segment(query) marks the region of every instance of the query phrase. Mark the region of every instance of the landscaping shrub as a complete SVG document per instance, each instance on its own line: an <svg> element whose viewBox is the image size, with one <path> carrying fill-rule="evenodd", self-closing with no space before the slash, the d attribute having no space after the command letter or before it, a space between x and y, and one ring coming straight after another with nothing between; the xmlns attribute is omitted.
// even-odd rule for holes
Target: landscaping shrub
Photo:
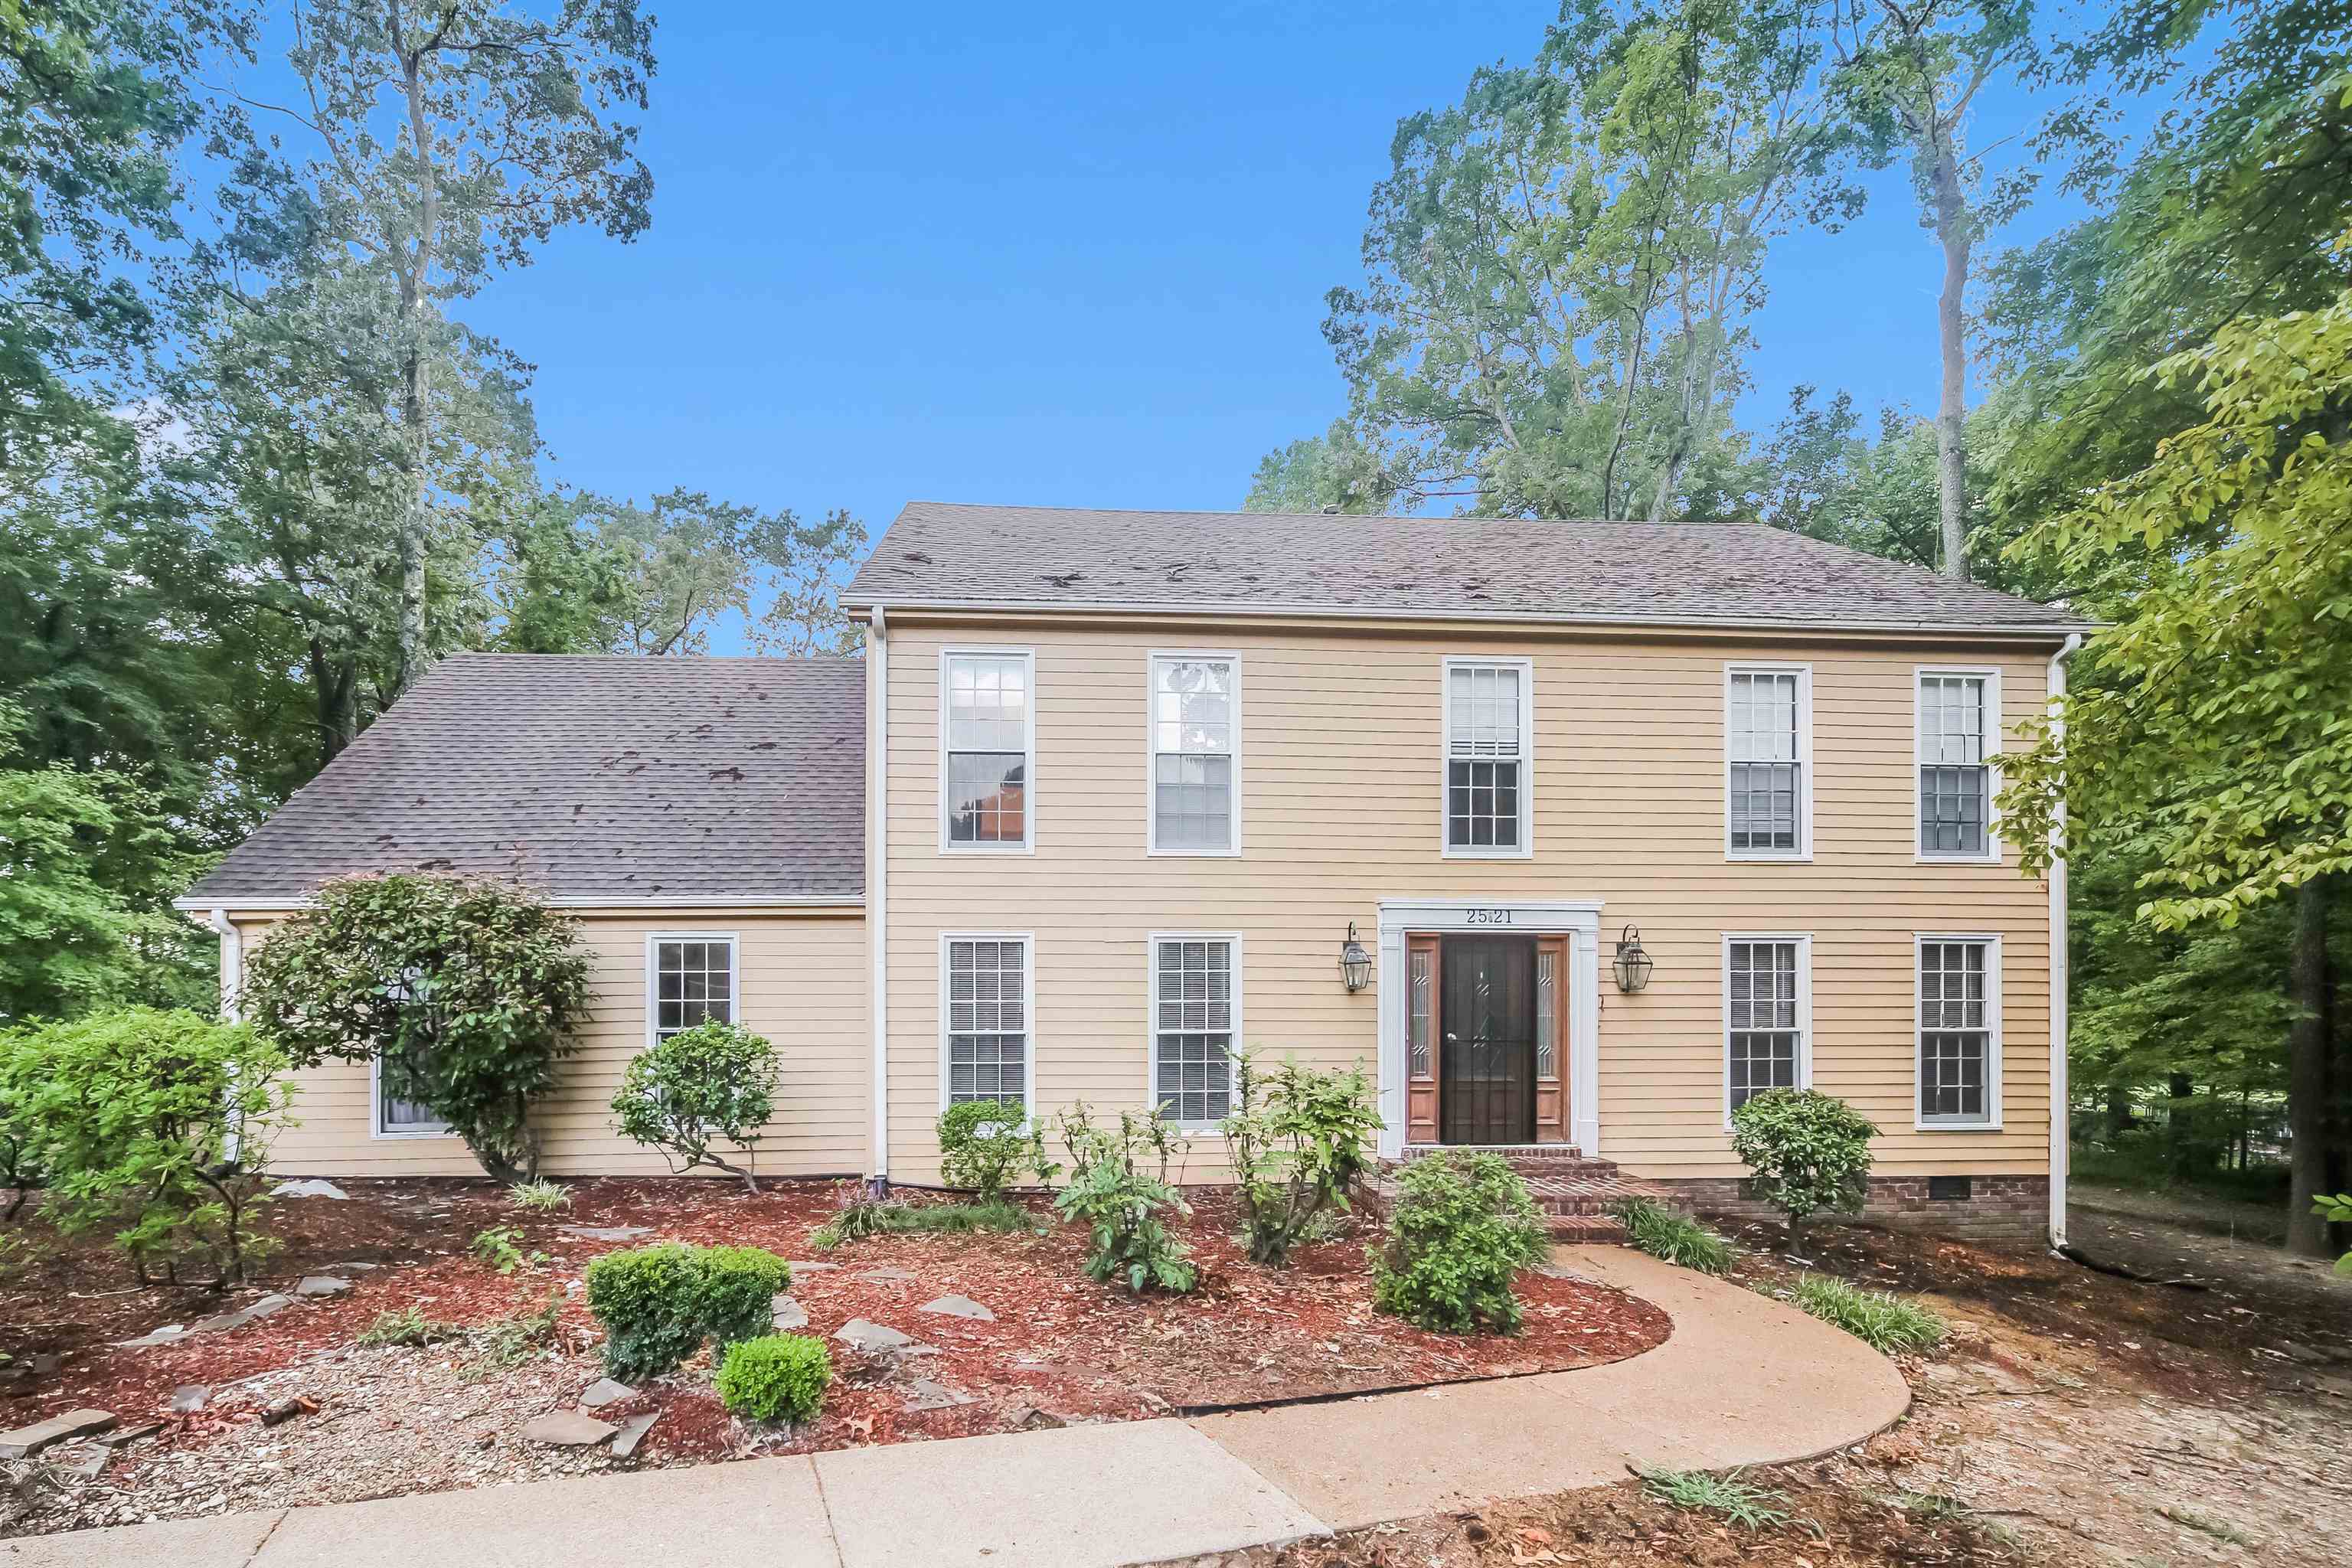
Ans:
<svg viewBox="0 0 2352 1568"><path fill-rule="evenodd" d="M721 1404L731 1413L750 1420L803 1422L820 1413L832 1376L831 1356L825 1343L812 1336L767 1333L730 1346L714 1379Z"/></svg>
<svg viewBox="0 0 2352 1568"><path fill-rule="evenodd" d="M792 1276L788 1263L773 1253L755 1247L722 1246L701 1249L698 1254L701 1328L713 1342L723 1347L767 1334L772 1324L772 1298L787 1289Z"/></svg>
<svg viewBox="0 0 2352 1568"><path fill-rule="evenodd" d="M856 1239L893 1230L890 1216L908 1207L899 1201L867 1196L861 1187L846 1187L837 1194L836 1211L832 1219L811 1233L811 1244L828 1250Z"/></svg>
<svg viewBox="0 0 2352 1568"><path fill-rule="evenodd" d="M1372 1250L1376 1307L1429 1329L1458 1332L1518 1330L1524 1314L1511 1287L1517 1272L1544 1261L1549 1246L1549 1233L1524 1180L1498 1155L1482 1153L1465 1158L1444 1151L1412 1161L1400 1176L1385 1245Z"/></svg>
<svg viewBox="0 0 2352 1568"><path fill-rule="evenodd" d="M1859 1289L1835 1278L1808 1274L1798 1280L1793 1292L1796 1302L1806 1312L1847 1331L1884 1353L1932 1351L1941 1343L1947 1331L1942 1320L1931 1311L1887 1293Z"/></svg>
<svg viewBox="0 0 2352 1568"><path fill-rule="evenodd" d="M463 1340L470 1333L465 1326L427 1319L420 1307L413 1305L400 1310L381 1312L355 1339L356 1345L374 1347L416 1347Z"/></svg>
<svg viewBox="0 0 2352 1568"><path fill-rule="evenodd" d="M1751 1169L1756 1195L1780 1209L1786 1218L1790 1246L1797 1244L1803 1223L1821 1212L1859 1213L1863 1207L1871 1162L1869 1144L1879 1130L1843 1100L1814 1090L1774 1089L1750 1098L1731 1113L1733 1152Z"/></svg>
<svg viewBox="0 0 2352 1568"><path fill-rule="evenodd" d="M514 1184L509 1187L509 1200L517 1206L530 1212L544 1215L569 1208L572 1201L568 1189L554 1181L539 1180Z"/></svg>
<svg viewBox="0 0 2352 1568"><path fill-rule="evenodd" d="M980 1100L953 1104L938 1118L937 1128L944 1179L949 1185L971 1189L981 1205L997 1203L1013 1179L1024 1172L1034 1174L1039 1181L1050 1182L1061 1168L1045 1158L1043 1130L1033 1123L1024 1106L1016 1101Z"/></svg>
<svg viewBox="0 0 2352 1568"><path fill-rule="evenodd" d="M1349 1209L1349 1193L1370 1159L1372 1135L1381 1128L1370 1081L1360 1068L1320 1073L1288 1059L1270 1072L1259 1071L1250 1051L1234 1054L1234 1109L1221 1125L1235 1175L1247 1254L1254 1263L1286 1266L1292 1248L1319 1232L1333 1214Z"/></svg>
<svg viewBox="0 0 2352 1568"><path fill-rule="evenodd" d="M609 1253L592 1260L584 1273L589 1307L607 1334L602 1357L608 1374L624 1383L635 1383L671 1373L698 1352L703 1341L701 1277L695 1248L678 1242Z"/></svg>
<svg viewBox="0 0 2352 1568"><path fill-rule="evenodd" d="M1062 1117L1062 1131L1074 1161L1072 1183L1056 1196L1055 1207L1068 1219L1089 1226L1090 1247L1085 1272L1098 1281L1120 1280L1133 1293L1153 1287L1179 1292L1191 1290L1198 1279L1187 1248L1168 1231L1162 1215L1190 1213L1190 1207L1165 1178L1171 1138L1159 1118L1122 1110L1117 1128L1097 1127L1082 1103ZM1156 1154L1157 1167L1147 1174L1142 1162Z"/></svg>
<svg viewBox="0 0 2352 1568"><path fill-rule="evenodd" d="M249 1028L177 1011L130 1008L0 1036L0 1096L11 1108L26 1162L42 1171L48 1188L46 1215L64 1233L107 1230L131 1260L142 1284L156 1275L176 1282L183 1264L203 1260L215 1287L243 1280L272 1246L256 1228L266 1197L261 1180L274 1135L289 1121L286 1056Z"/></svg>
<svg viewBox="0 0 2352 1568"><path fill-rule="evenodd" d="M778 1069L776 1050L767 1038L727 1022L706 1021L661 1039L631 1060L611 1105L624 1137L660 1151L675 1173L707 1165L736 1175L753 1194L759 1192L753 1173L712 1152L712 1143L722 1139L751 1154L772 1113Z"/></svg>
<svg viewBox="0 0 2352 1568"><path fill-rule="evenodd" d="M1728 1241L1694 1220L1650 1198L1633 1197L1612 1205L1609 1212L1625 1229L1632 1246L1666 1262L1712 1275L1727 1273L1735 1254Z"/></svg>
<svg viewBox="0 0 2352 1568"><path fill-rule="evenodd" d="M2352 1193L2315 1195L2314 1202L2315 1214L2336 1223L2352 1223ZM2352 1276L2352 1252L2347 1252L2336 1262L2335 1272Z"/></svg>
<svg viewBox="0 0 2352 1568"><path fill-rule="evenodd" d="M548 1262L548 1255L541 1250L525 1255L518 1243L522 1232L514 1226L497 1226L477 1233L470 1244L470 1250L478 1259L501 1275L509 1275L525 1267L535 1268Z"/></svg>
<svg viewBox="0 0 2352 1568"><path fill-rule="evenodd" d="M607 1254L592 1261L585 1274L589 1307L607 1332L604 1356L606 1372L623 1383L666 1375L695 1355L707 1337L722 1347L765 1334L772 1323L772 1297L790 1287L790 1269L785 1260L764 1249L744 1247L698 1247L677 1242Z"/></svg>
<svg viewBox="0 0 2352 1568"><path fill-rule="evenodd" d="M332 880L319 889L312 906L294 913L247 952L240 1010L299 1068L328 1060L379 1063L384 1095L421 1104L450 1126L491 1176L509 1184L535 1175L537 1139L528 1121L531 1103L554 1085L557 1062L577 1047L571 1032L591 1005L588 957L579 945L576 922L526 889L495 879L402 874Z"/></svg>

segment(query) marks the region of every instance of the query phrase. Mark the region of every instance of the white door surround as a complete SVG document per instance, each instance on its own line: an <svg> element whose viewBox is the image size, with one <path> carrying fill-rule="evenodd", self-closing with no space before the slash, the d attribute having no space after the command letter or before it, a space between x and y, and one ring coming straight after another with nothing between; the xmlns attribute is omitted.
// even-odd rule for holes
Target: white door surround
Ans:
<svg viewBox="0 0 2352 1568"><path fill-rule="evenodd" d="M1570 1097L1570 1142L1588 1158L1601 1158L1597 1100L1598 958L1600 900L1382 899L1377 904L1379 1058L1379 1108L1385 1125L1377 1146L1381 1157L1397 1158L1404 1148L1406 1126L1406 1022L1405 937L1410 933L1563 935L1569 939L1570 1000L1564 1084Z"/></svg>

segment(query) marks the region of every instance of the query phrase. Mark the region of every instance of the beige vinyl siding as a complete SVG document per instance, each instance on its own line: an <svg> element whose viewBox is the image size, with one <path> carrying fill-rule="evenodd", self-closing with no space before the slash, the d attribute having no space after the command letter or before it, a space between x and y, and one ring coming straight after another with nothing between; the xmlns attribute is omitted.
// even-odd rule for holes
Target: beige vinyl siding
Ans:
<svg viewBox="0 0 2352 1568"><path fill-rule="evenodd" d="M863 919L856 914L778 915L774 910L583 913L583 938L593 955L596 1002L577 1053L562 1061L560 1087L533 1110L542 1141L542 1173L551 1175L656 1175L667 1171L660 1156L617 1136L609 1106L629 1059L647 1045L647 942L653 934L735 933L740 996L739 1023L774 1040L782 1058L775 1112L757 1150L756 1171L763 1176L856 1173L867 1168L870 1140L868 973ZM296 1073L295 1126L280 1135L272 1151L272 1168L284 1173L361 1176L480 1175L480 1168L456 1136L373 1136L370 1068L366 1065L330 1064ZM249 943L266 940L267 921L232 913Z"/></svg>
<svg viewBox="0 0 2352 1568"><path fill-rule="evenodd" d="M1247 1043L1326 1066L1377 1065L1377 988L1347 994L1336 962L1350 920L1370 939L1381 899L1601 900L1600 1152L1644 1175L1736 1173L1724 1129L1722 935L1728 931L1812 935L1814 1083L1855 1103L1882 1127L1881 1173L2039 1173L2047 1164L2047 893L2015 866L1916 863L1913 673L1918 665L1997 665L2010 742L2044 700L2045 650L1937 641L1445 633L1214 625L1087 627L1033 621L944 626L894 613L888 642L889 1131L894 1180L933 1180L939 1089L939 940L944 930L1034 933L1034 1078L1039 1110L1148 1104L1147 933L1160 931L1241 931ZM1034 854L974 859L938 854L937 691L940 648L971 644L1035 649ZM1231 649L1241 660L1241 855L1225 858L1147 855L1147 669L1153 648ZM1533 661L1533 857L1451 860L1441 855L1442 669L1448 655ZM1747 661L1812 666L1814 838L1807 862L1728 861L1725 852L1724 666ZM1914 932L1991 932L2003 937L2001 1129L1914 1131ZM1606 975L1615 936L1636 923L1658 966L1647 993L1621 995ZM1215 1173L1213 1140L1190 1171Z"/></svg>

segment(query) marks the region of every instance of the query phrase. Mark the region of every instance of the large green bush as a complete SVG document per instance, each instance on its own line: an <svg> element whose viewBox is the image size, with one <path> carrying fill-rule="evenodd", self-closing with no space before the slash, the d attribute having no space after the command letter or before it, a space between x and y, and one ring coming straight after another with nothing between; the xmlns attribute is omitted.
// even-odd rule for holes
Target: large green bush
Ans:
<svg viewBox="0 0 2352 1568"><path fill-rule="evenodd" d="M310 908L296 912L249 952L238 1002L243 1014L301 1068L324 1060L378 1061L385 1095L423 1104L457 1133L488 1173L507 1184L536 1175L537 1140L528 1121L530 1104L554 1086L557 1062L577 1047L571 1032L591 1005L588 957L579 945L576 922L524 889L495 879L419 875L355 877L324 885Z"/></svg>
<svg viewBox="0 0 2352 1568"><path fill-rule="evenodd" d="M790 1268L784 1260L762 1249L739 1247L700 1247L679 1243L665 1243L605 1255L592 1261L586 1272L587 1302L607 1334L603 1356L608 1373L624 1383L662 1376L692 1359L708 1338L722 1347L765 1334L772 1324L772 1297L790 1286Z"/></svg>
<svg viewBox="0 0 2352 1568"><path fill-rule="evenodd" d="M1786 1218L1790 1244L1795 1246L1805 1221L1822 1212L1859 1213L1864 1205L1872 1161L1869 1144L1879 1130L1843 1100L1814 1090L1773 1089L1749 1098L1731 1113L1733 1152L1752 1171L1755 1195L1779 1208Z"/></svg>
<svg viewBox="0 0 2352 1568"><path fill-rule="evenodd" d="M145 1282L155 1275L177 1281L184 1265L202 1261L217 1285L242 1281L268 1244L256 1230L262 1176L275 1133L287 1122L291 1096L285 1055L249 1028L179 1011L131 1008L0 1035L0 1100L26 1160L43 1173L49 1191L45 1214L65 1233L110 1229Z"/></svg>
<svg viewBox="0 0 2352 1568"><path fill-rule="evenodd" d="M753 1173L712 1152L712 1144L724 1140L751 1154L772 1112L778 1068L776 1050L769 1039L734 1025L712 1019L664 1037L631 1060L611 1104L623 1136L659 1151L677 1174L706 1165L736 1175L753 1194L759 1192Z"/></svg>
<svg viewBox="0 0 2352 1568"><path fill-rule="evenodd" d="M1198 1279L1186 1247L1169 1231L1164 1215L1189 1214L1190 1206L1165 1177L1171 1147L1171 1134L1159 1118L1123 1110L1116 1126L1097 1126L1083 1103L1063 1115L1060 1125L1075 1167L1071 1183L1055 1198L1055 1207L1068 1219L1089 1227L1089 1251L1085 1271L1097 1281L1121 1280L1132 1293L1152 1287L1179 1292L1191 1290ZM1154 1155L1157 1165L1147 1173L1144 1162Z"/></svg>
<svg viewBox="0 0 2352 1568"><path fill-rule="evenodd" d="M1286 1266L1293 1248L1349 1206L1349 1193L1370 1160L1372 1137L1383 1125L1374 1107L1372 1086L1360 1069L1318 1073L1288 1058L1270 1072L1260 1071L1250 1051L1241 1051L1234 1058L1235 1095L1233 1111L1221 1125L1237 1184L1247 1253L1254 1263Z"/></svg>
<svg viewBox="0 0 2352 1568"><path fill-rule="evenodd" d="M1415 1160L1401 1174L1385 1244L1372 1251L1376 1307L1426 1328L1458 1333L1486 1330L1516 1331L1524 1314L1511 1286L1518 1271L1540 1264L1549 1253L1549 1235L1524 1180L1500 1157L1487 1152L1466 1157L1444 1151Z"/></svg>
<svg viewBox="0 0 2352 1568"><path fill-rule="evenodd" d="M726 1352L714 1382L720 1402L730 1413L756 1422L805 1422L819 1414L833 1374L829 1350L822 1341L803 1335L768 1334L733 1344Z"/></svg>
<svg viewBox="0 0 2352 1568"><path fill-rule="evenodd" d="M1024 1106L1018 1101L976 1100L953 1104L938 1118L937 1128L944 1179L949 1185L971 1189L978 1204L998 1203L1013 1180L1025 1172L1043 1181L1051 1181L1060 1167L1045 1159L1043 1130L1033 1123Z"/></svg>

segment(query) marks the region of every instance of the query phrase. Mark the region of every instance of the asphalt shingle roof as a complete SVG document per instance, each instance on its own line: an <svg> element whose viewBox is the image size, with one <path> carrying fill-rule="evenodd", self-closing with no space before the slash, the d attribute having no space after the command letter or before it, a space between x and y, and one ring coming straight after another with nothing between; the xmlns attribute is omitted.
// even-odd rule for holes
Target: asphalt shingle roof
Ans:
<svg viewBox="0 0 2352 1568"><path fill-rule="evenodd" d="M1724 625L2069 632L2090 625L2078 615L1764 525L1374 517L1261 513L1097 510L916 502L904 508L844 594L844 602L1058 609L1110 608L1429 616L1687 626Z"/></svg>
<svg viewBox="0 0 2352 1568"><path fill-rule="evenodd" d="M427 869L517 877L567 902L856 900L864 891L865 668L858 658L612 658L461 653L443 660L356 742L189 891L188 900L217 904L304 898L328 879L353 872Z"/></svg>

